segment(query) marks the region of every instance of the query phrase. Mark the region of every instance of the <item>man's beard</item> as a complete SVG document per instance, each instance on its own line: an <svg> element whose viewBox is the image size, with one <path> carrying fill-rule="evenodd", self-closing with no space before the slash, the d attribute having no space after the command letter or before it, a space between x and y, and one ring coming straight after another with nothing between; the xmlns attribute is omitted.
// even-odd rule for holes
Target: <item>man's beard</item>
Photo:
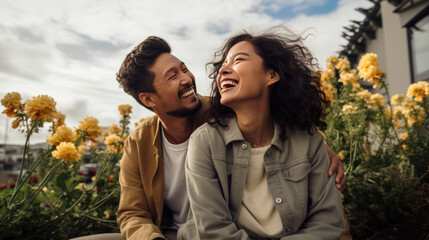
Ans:
<svg viewBox="0 0 429 240"><path fill-rule="evenodd" d="M192 114L196 112L200 109L202 105L201 101L197 98L196 97L196 101L198 101L198 103L195 107L191 108L184 108L176 110L170 112L166 112L166 114L172 116L181 118L186 117L187 117Z"/></svg>

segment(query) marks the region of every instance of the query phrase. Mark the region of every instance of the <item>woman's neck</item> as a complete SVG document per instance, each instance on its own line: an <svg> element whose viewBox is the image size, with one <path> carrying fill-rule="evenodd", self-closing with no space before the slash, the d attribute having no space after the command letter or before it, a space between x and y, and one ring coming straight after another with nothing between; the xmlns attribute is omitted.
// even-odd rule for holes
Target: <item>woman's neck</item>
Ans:
<svg viewBox="0 0 429 240"><path fill-rule="evenodd" d="M271 141L273 137L274 133L274 126L273 119L271 115L269 104L257 103L252 103L247 106L242 103L240 109L235 109L237 120L238 125L246 141L250 143L254 147L260 147L268 145Z"/></svg>

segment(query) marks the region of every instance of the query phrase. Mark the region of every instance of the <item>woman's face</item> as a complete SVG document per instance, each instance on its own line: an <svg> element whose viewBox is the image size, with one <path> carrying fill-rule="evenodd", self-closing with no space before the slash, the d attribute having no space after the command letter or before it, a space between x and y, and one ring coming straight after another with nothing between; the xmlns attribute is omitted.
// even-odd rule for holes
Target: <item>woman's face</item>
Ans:
<svg viewBox="0 0 429 240"><path fill-rule="evenodd" d="M221 97L220 103L234 109L239 104L251 100L261 100L264 98L268 98L268 87L271 83L273 71L265 69L263 65L263 59L258 55L256 53L252 44L247 41L242 41L233 46L229 51L217 77L217 84Z"/></svg>

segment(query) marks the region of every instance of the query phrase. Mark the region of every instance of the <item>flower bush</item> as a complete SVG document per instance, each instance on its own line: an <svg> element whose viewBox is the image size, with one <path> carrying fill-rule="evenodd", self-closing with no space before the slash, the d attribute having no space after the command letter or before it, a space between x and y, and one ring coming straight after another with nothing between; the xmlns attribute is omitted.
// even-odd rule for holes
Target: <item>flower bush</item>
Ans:
<svg viewBox="0 0 429 240"><path fill-rule="evenodd" d="M9 117L15 119L12 123L12 128L18 128L26 137L21 167L17 181L0 186L0 239L64 239L97 233L118 232L115 214L119 203L118 163L122 155L124 138L128 135L131 106L127 105L120 105L126 110L121 112L121 120L119 126L108 128L118 138L108 137L104 140L104 133L95 117L86 117L77 128L71 129L64 124L65 115L56 110L56 104L53 98L45 95L34 97L22 104L20 93L13 92L5 95L1 102L6 109L2 112ZM46 124L51 124L52 135L47 137L49 148L40 150L37 158L33 159L29 152L29 141L31 136ZM98 164L97 174L93 178L92 185L85 185L83 177L79 175L79 168L84 162L84 157L89 154L90 161ZM104 150L104 144L98 144L103 141L106 143L108 152ZM89 144L91 149L87 150Z"/></svg>
<svg viewBox="0 0 429 240"><path fill-rule="evenodd" d="M334 151L338 153L343 162L347 181L343 196L343 203L349 226L350 231L354 239L426 239L429 235L429 172L429 82L419 82L410 85L406 95L397 94L390 98L386 81L386 75L378 68L377 55L372 53L363 56L358 65L357 70L351 69L347 59L340 59L334 56L329 58L327 62L327 69L321 73L321 81L322 89L327 97L332 101L328 109L329 113L327 117L328 128L323 132L327 143ZM362 88L358 81L359 77L363 81L371 83L374 93Z"/></svg>

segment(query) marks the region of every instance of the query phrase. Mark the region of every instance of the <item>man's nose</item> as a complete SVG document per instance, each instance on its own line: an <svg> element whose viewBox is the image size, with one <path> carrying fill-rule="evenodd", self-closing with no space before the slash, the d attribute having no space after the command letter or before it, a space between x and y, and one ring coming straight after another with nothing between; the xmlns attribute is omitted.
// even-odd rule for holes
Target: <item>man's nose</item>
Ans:
<svg viewBox="0 0 429 240"><path fill-rule="evenodd" d="M182 73L181 75L181 79L180 84L185 85L192 83L193 83L193 79L187 74L186 73Z"/></svg>

